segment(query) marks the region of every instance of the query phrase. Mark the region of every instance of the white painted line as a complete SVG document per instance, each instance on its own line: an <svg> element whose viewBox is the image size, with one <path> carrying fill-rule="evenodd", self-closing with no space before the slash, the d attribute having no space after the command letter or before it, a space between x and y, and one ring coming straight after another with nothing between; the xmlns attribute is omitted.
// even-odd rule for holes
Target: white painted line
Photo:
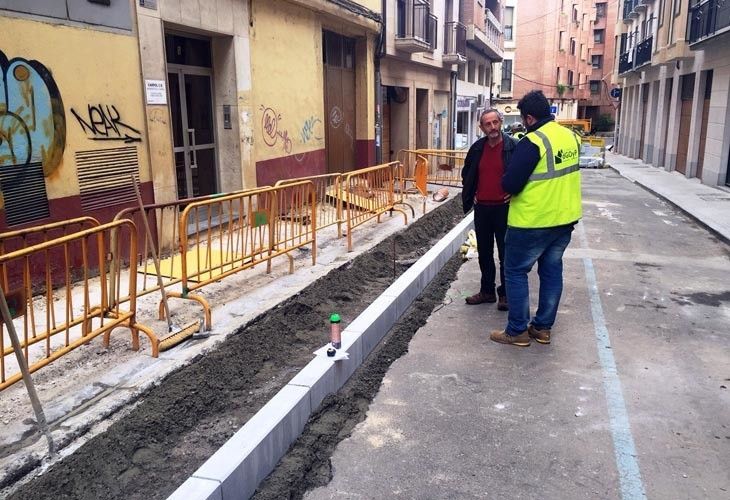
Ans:
<svg viewBox="0 0 730 500"><path fill-rule="evenodd" d="M590 300L599 360L601 365L615 455L619 478L622 500L642 499L646 498L627 412L623 396L621 384L600 299L592 258L584 257L583 259ZM587 249L588 243L582 221L578 226L578 234L582 248Z"/></svg>

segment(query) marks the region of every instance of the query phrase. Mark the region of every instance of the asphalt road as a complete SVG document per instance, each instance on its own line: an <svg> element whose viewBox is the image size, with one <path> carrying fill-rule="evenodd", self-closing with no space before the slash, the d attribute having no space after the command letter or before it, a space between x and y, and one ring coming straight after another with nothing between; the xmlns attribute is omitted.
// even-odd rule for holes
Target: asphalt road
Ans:
<svg viewBox="0 0 730 500"><path fill-rule="evenodd" d="M333 479L327 486L310 492L304 498L419 498L582 499L587 498L730 499L730 269L730 248L676 209L610 170L587 170L583 171L584 215L565 258L564 294L551 345L533 344L525 349L489 342L489 330L504 327L506 317L492 304L466 306L463 299L478 289L477 261L466 262L445 301L413 339L408 353L392 365L365 419L332 455ZM537 289L534 269L530 280L534 308Z"/></svg>

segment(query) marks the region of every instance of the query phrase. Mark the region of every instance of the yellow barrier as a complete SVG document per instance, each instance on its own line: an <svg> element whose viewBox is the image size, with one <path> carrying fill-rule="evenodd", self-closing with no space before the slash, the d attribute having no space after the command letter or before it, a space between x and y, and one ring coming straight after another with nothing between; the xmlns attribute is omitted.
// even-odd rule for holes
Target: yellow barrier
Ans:
<svg viewBox="0 0 730 500"><path fill-rule="evenodd" d="M584 134L590 134L592 124L591 119L557 119L556 122L571 129L576 130Z"/></svg>
<svg viewBox="0 0 730 500"><path fill-rule="evenodd" d="M136 278L132 272L129 276L131 295L128 310L121 308L119 298L108 295L107 279L115 279L114 271L107 269L111 241L116 241L116 253L129 255L131 265L136 267L137 245L137 229L131 221L117 221L56 238L0 256L0 268L3 274L3 284L7 283L7 276L16 274L23 277L20 289L6 292L13 315L16 319L16 330L22 333L21 344L30 372L34 372L99 335L104 334L104 344L108 346L111 333L117 326L131 329L133 350L139 350L139 331L145 333L151 341L153 357L158 355L158 339L150 329L136 322ZM0 359L0 391L23 378L14 361L13 349L9 344L3 323L0 345L3 355ZM82 278L77 286L81 287L82 304L74 304L72 298L75 272ZM41 282L33 281L31 267L45 261ZM73 255L81 255L81 266L73 266ZM43 341L43 346L32 347ZM34 299L34 289L39 292ZM113 238L115 232L122 233Z"/></svg>
<svg viewBox="0 0 730 500"><path fill-rule="evenodd" d="M114 220L132 220L138 229L138 241L142 242L140 248L139 267L136 271L141 275L141 283L137 286L137 297L158 291L159 287L154 266L152 250L154 244L160 256L163 286L167 288L181 282L180 269L180 240L179 233L181 212L188 205L195 202L209 200L220 197L220 195L209 195L178 200L165 203L149 204L144 206L143 211L138 207L127 208L116 214ZM124 288L120 282L110 282L110 295L119 297L122 302L130 299L129 290ZM124 256L115 256L112 264L116 272L116 277L121 278L120 268L128 264ZM146 217L154 235L156 241L149 241L143 224L142 217ZM210 214L211 224L219 222L214 214ZM186 228L187 233L193 228ZM164 315L159 317L164 320Z"/></svg>
<svg viewBox="0 0 730 500"><path fill-rule="evenodd" d="M220 196L214 199L189 204L182 213L179 224L182 274L182 292L169 292L167 296L195 300L203 306L208 327L211 323L210 307L205 299L189 292L265 261L270 271L270 260L285 253L290 260L290 272L293 272L293 258L288 253L297 248L311 244L312 263L316 264L316 197L313 182L303 181ZM215 213L225 215L225 222L216 226L209 223L206 227L200 228L201 213ZM189 235L186 229L192 221L196 230Z"/></svg>
<svg viewBox="0 0 730 500"><path fill-rule="evenodd" d="M343 210L342 183L342 175L337 173L312 176L281 180L276 183L275 187L303 181L310 181L313 183L316 195L317 204L316 211L316 226L318 230L333 225L337 225L337 234L338 238L342 237Z"/></svg>
<svg viewBox="0 0 730 500"><path fill-rule="evenodd" d="M387 211L397 211L402 213L407 224L407 214L403 211L395 208L395 204L404 203L396 199L394 189L395 179L401 165L398 161L353 171L345 174L344 189L344 199L346 212L348 251L352 251L352 229L375 217L380 223L380 215Z"/></svg>
<svg viewBox="0 0 730 500"><path fill-rule="evenodd" d="M425 159L426 165L426 179L428 183L446 186L461 187L461 172L466 154L466 150L447 150L419 149L417 150L402 150L398 152L397 158L404 165L403 174L398 180L406 186L405 192L412 192L412 188L408 187L409 183L415 183L420 159Z"/></svg>

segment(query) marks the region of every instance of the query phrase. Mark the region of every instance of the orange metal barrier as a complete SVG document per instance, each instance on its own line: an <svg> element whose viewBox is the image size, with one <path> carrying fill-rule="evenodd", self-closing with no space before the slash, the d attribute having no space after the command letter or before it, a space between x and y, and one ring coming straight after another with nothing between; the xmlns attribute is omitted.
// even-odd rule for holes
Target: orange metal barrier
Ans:
<svg viewBox="0 0 730 500"><path fill-rule="evenodd" d="M132 207L122 210L115 216L114 220L132 220L138 229L138 240L142 242L139 249L141 251L138 260L140 266L137 270L141 278L136 291L138 297L160 290L153 265L152 245L155 245L161 258L167 258L162 278L165 288L179 283L182 278L172 271L180 267L180 238L178 232L180 228L180 216L184 208L191 203L219 198L221 195L210 195L200 197L177 200L165 203L149 204L144 206L143 214L139 207ZM121 282L110 282L110 295L119 297L122 302L130 300L129 289L125 288ZM129 255L114 255L113 264L117 278L121 279L120 269L128 264ZM138 228L144 228L142 217L146 217L154 235L156 241L149 241L146 232ZM217 223L218 218L212 214L206 214L206 220L210 217L210 224Z"/></svg>
<svg viewBox="0 0 730 500"><path fill-rule="evenodd" d="M275 185L277 187L288 184L304 181L311 181L314 185L317 203L316 212L316 226L318 230L336 224L338 238L342 237L343 209L342 184L342 174L336 173L313 176L282 180L278 181Z"/></svg>
<svg viewBox="0 0 730 500"><path fill-rule="evenodd" d="M136 268L137 248L137 232L133 222L127 220L113 222L60 237L0 256L0 267L5 285L7 275L16 272L23 277L22 286L16 290L6 290L15 318L16 330L22 332L21 345L31 373L39 369L99 335L104 334L104 344L108 345L111 331L120 326L131 329L133 350L139 350L139 331L145 333L151 341L153 357L158 356L158 339L150 329L136 322L136 278L132 272L129 276L130 298L128 308L123 310L117 297L108 295L107 280L115 279L114 271L107 268L108 258L112 250L119 254L124 246L132 267ZM0 391L22 378L14 359L14 354L3 324L0 346L4 355L0 359ZM82 281L76 284L82 297L79 304L73 304L74 269L72 257L80 254L82 264L78 270ZM38 283L31 278L31 266L38 256L43 263L44 277ZM49 255L60 251L62 265L53 265ZM41 291L34 299L34 289ZM111 248L111 241L115 241L116 248Z"/></svg>
<svg viewBox="0 0 730 500"><path fill-rule="evenodd" d="M396 198L394 189L396 176L400 171L401 163L397 161L353 171L345 174L344 189L344 199L346 212L348 251L352 251L352 229L375 217L380 223L380 215L387 211L397 211L403 214L406 225L408 220L405 212L396 208L395 204L404 204L401 200Z"/></svg>
<svg viewBox="0 0 730 500"><path fill-rule="evenodd" d="M189 293L194 290L265 261L270 271L270 262L274 257L285 254L290 258L290 272L293 272L293 259L288 252L311 243L312 264L316 263L316 219L315 215L316 199L314 184L308 180L274 187L269 187L220 196L215 199L192 203L185 208L180 218L182 280L182 292L168 292L168 296L195 300L203 306L208 327L211 322L210 307L203 297ZM225 214L225 223L214 226L200 227L200 212ZM188 235L186 230L192 220L197 230Z"/></svg>
<svg viewBox="0 0 730 500"><path fill-rule="evenodd" d="M461 172L467 151L463 150L439 150L420 149L416 150L402 150L398 152L397 158L403 165L403 173L398 179L405 192L410 193L422 190L415 185L419 171L423 167L421 162L425 161L427 183L447 186L462 187ZM423 196L427 194L422 192Z"/></svg>
<svg viewBox="0 0 730 500"><path fill-rule="evenodd" d="M82 230L86 228L99 226L99 222L94 217L81 217L2 233L0 233L0 255L19 250ZM21 286L23 275L7 269L0 269L3 279L2 286L7 290ZM42 255L35 255L30 267L31 277L43 279L45 263ZM72 263L80 264L80 256L72 256Z"/></svg>

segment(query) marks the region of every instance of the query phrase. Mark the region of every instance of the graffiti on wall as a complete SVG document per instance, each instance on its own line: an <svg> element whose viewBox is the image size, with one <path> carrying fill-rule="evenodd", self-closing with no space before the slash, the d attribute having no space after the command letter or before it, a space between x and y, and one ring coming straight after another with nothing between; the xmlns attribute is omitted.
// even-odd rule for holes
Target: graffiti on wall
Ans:
<svg viewBox="0 0 730 500"><path fill-rule="evenodd" d="M42 165L44 175L49 176L61 162L66 142L66 127L63 103L57 86L49 70L39 62L18 57L8 60L5 54L0 50L0 167L36 164Z"/></svg>
<svg viewBox="0 0 730 500"><path fill-rule="evenodd" d="M114 105L93 105L89 104L86 111L82 117L75 109L71 108L71 112L77 120L82 129L87 135L90 140L101 141L122 141L125 143L141 142L141 132L123 121L120 113Z"/></svg>
<svg viewBox="0 0 730 500"><path fill-rule="evenodd" d="M323 138L321 134L322 120L314 116L310 116L304 123L300 131L301 140L303 144L307 144L308 142L313 141L321 142Z"/></svg>
<svg viewBox="0 0 730 500"><path fill-rule="evenodd" d="M292 142L287 129L281 130L279 124L281 120L281 114L269 107L261 105L259 109L263 112L262 119L262 133L265 144L270 147L274 147L281 141L282 146L287 154L290 154L292 150Z"/></svg>

